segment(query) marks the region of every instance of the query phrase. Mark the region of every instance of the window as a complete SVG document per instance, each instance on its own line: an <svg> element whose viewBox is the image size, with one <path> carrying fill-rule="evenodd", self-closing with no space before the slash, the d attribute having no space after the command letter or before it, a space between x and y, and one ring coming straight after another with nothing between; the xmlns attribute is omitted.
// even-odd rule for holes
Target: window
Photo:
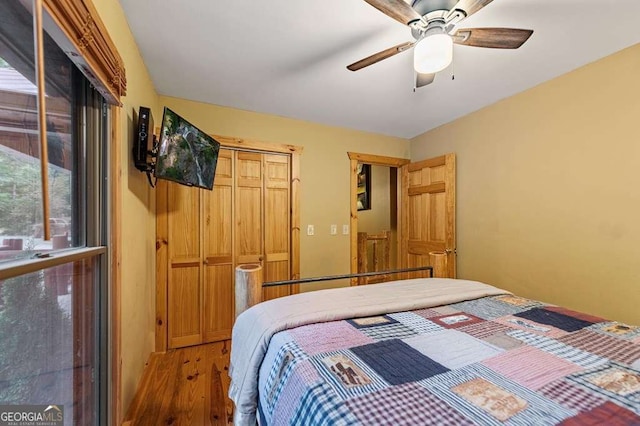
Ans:
<svg viewBox="0 0 640 426"><path fill-rule="evenodd" d="M33 6L29 1L0 2L0 404L58 405L63 409L65 425L104 423L106 416L107 276L107 187L109 119L105 101L48 34L44 32L44 91L46 110L39 113L36 56L34 45ZM40 137L41 113L45 116L47 157L46 179L42 179L43 144ZM43 202L47 199L49 207L50 240L44 240ZM43 195L43 181L48 181L48 193Z"/></svg>

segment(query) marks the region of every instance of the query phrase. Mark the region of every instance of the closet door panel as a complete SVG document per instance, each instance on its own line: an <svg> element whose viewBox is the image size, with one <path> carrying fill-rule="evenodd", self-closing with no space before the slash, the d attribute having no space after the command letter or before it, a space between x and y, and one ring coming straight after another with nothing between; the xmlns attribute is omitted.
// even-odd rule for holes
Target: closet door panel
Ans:
<svg viewBox="0 0 640 426"><path fill-rule="evenodd" d="M200 190L171 182L168 186L168 204L167 208L168 212L168 247L170 259L187 258L196 258L200 257Z"/></svg>
<svg viewBox="0 0 640 426"><path fill-rule="evenodd" d="M235 255L236 265L250 263L261 263L263 259L263 181L262 154L257 153L239 152L236 155L236 165L235 218L236 222L235 249Z"/></svg>
<svg viewBox="0 0 640 426"><path fill-rule="evenodd" d="M264 212L264 236L265 252L264 273L265 281L275 281L291 279L290 256L290 221L291 217L290 204L290 156L264 154L265 179L264 184L265 192L264 201L265 205ZM263 299L267 300L291 294L291 286L280 286L263 289Z"/></svg>
<svg viewBox="0 0 640 426"><path fill-rule="evenodd" d="M173 183L169 183L167 187L167 227L168 233L167 244L169 261L168 282L168 346L172 348L202 343L201 312L201 299L200 202L200 190Z"/></svg>
<svg viewBox="0 0 640 426"><path fill-rule="evenodd" d="M233 170L232 166L233 152L228 150L220 150L213 191L202 190L204 239L203 249L204 253L203 324L203 338L205 342L230 339L234 316L233 237Z"/></svg>
<svg viewBox="0 0 640 426"><path fill-rule="evenodd" d="M206 265L205 269L206 273L205 277L204 298L204 341L207 342L230 339L234 318L234 298L233 267L231 263L220 263L222 264Z"/></svg>
<svg viewBox="0 0 640 426"><path fill-rule="evenodd" d="M201 333L199 277L199 265L191 266L188 264L172 265L169 281L168 296L168 313L169 321L168 326L169 336L169 346L172 348L198 344L202 342Z"/></svg>

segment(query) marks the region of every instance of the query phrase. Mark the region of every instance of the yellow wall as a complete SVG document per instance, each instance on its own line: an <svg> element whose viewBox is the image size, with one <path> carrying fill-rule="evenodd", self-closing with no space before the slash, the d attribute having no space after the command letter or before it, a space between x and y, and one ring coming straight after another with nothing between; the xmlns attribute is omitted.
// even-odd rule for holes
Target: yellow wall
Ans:
<svg viewBox="0 0 640 426"><path fill-rule="evenodd" d="M411 142L411 159L418 160L449 152L457 153L457 216L459 277L480 280L511 290L519 294L618 320L640 324L640 129L640 44L620 52L414 138Z"/></svg>
<svg viewBox="0 0 640 426"><path fill-rule="evenodd" d="M349 260L350 238L341 233L343 224L349 224L350 213L349 201L350 163L347 155L348 151L397 157L408 158L409 140L341 128L333 127L297 120L161 96L160 104L168 107L208 133L279 143L293 144L305 148L301 157L301 192L300 203L301 225L301 277L348 273L350 269ZM346 283L326 283L321 285L304 284L300 290L307 290L342 285ZM307 224L315 225L315 236L306 236ZM330 224L337 224L339 232L336 236L330 235Z"/></svg>
<svg viewBox="0 0 640 426"><path fill-rule="evenodd" d="M122 337L121 341L122 383L122 401L125 412L134 395L145 364L154 348L155 293L155 194L148 184L146 176L133 167L131 154L133 129L139 105L151 107L154 117L161 117L158 101L158 97L129 28L119 3L112 0L92 0L96 7L125 64L127 83L127 96L122 99L123 107L121 111L122 171L122 220L121 311Z"/></svg>
<svg viewBox="0 0 640 426"><path fill-rule="evenodd" d="M362 210L358 212L358 232L378 233L384 230L390 230L390 186L389 167L372 165L371 168L371 192L370 196L371 202L369 210Z"/></svg>

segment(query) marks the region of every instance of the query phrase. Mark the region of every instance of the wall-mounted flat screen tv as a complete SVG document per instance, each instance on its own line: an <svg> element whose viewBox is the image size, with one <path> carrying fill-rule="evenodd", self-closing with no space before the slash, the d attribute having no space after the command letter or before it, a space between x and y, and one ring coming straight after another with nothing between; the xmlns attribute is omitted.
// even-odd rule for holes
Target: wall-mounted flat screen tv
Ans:
<svg viewBox="0 0 640 426"><path fill-rule="evenodd" d="M193 125L170 109L165 106L163 117L158 149L155 172L156 178L170 180L185 185L212 189L220 145L216 140Z"/></svg>

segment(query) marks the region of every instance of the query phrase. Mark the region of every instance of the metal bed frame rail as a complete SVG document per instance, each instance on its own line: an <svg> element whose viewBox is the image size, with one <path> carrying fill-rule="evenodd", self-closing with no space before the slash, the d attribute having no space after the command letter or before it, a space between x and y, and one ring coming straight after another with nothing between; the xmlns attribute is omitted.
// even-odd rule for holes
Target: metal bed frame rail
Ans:
<svg viewBox="0 0 640 426"><path fill-rule="evenodd" d="M316 277L291 280L264 282L261 287L269 287L293 284L301 284L344 279L366 277L382 275L389 275L412 272L423 271L429 271L431 277L433 277L433 266L425 266L423 267L408 268L385 271L369 272L348 274Z"/></svg>
<svg viewBox="0 0 640 426"><path fill-rule="evenodd" d="M236 317L252 306L262 301L262 289L264 288L294 284L302 284L344 279L348 279L382 275L404 274L412 272L429 271L429 277L444 277L446 269L442 270L439 266L441 264L435 261L434 266L428 266L408 268L384 271L347 274L297 279L280 281L264 282L262 267L260 264L246 264L237 266L235 272L235 315Z"/></svg>

